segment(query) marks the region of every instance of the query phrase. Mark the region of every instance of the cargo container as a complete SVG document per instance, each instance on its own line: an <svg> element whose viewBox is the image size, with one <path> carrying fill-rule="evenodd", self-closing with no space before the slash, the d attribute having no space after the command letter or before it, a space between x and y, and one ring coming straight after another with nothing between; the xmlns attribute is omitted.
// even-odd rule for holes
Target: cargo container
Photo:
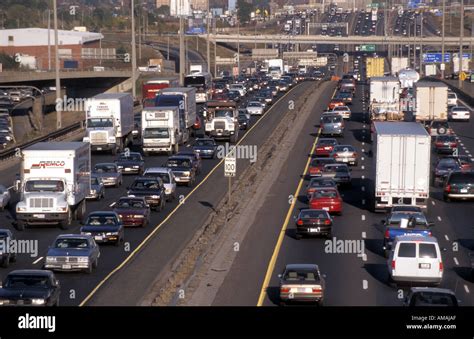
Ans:
<svg viewBox="0 0 474 339"><path fill-rule="evenodd" d="M396 75L402 70L408 68L408 58L406 57L392 57L391 62L391 74L395 76Z"/></svg>
<svg viewBox="0 0 474 339"><path fill-rule="evenodd" d="M414 122L374 122L373 157L373 168L375 172L372 176L374 180L373 191L373 205L375 211L388 209L395 205L411 205L426 208L429 196L430 178L430 166L431 138L422 124Z"/></svg>
<svg viewBox="0 0 474 339"><path fill-rule="evenodd" d="M376 57L377 58L370 57L366 59L366 79L369 79L373 77L380 77L384 76L384 65L385 59Z"/></svg>
<svg viewBox="0 0 474 339"><path fill-rule="evenodd" d="M418 81L414 87L414 92L416 104L414 113L416 121L431 121L436 120L443 121L447 121L448 101L448 88L445 84L436 82Z"/></svg>

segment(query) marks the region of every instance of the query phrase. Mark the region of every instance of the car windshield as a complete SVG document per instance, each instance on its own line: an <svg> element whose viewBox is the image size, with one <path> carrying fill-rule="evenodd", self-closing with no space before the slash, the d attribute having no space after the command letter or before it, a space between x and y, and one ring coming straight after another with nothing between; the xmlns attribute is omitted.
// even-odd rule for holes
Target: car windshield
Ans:
<svg viewBox="0 0 474 339"><path fill-rule="evenodd" d="M453 136L438 136L436 139L437 142L455 142L456 140L457 139Z"/></svg>
<svg viewBox="0 0 474 339"><path fill-rule="evenodd" d="M169 130L166 128L145 128L143 135L144 138L157 138L155 139L169 138Z"/></svg>
<svg viewBox="0 0 474 339"><path fill-rule="evenodd" d="M97 177L91 177L91 185L100 185L100 181L99 180Z"/></svg>
<svg viewBox="0 0 474 339"><path fill-rule="evenodd" d="M333 111L347 111L349 110L347 106L338 106L334 108Z"/></svg>
<svg viewBox="0 0 474 339"><path fill-rule="evenodd" d="M431 292L427 291L425 292L419 292L414 294L411 300L411 305L416 306L456 306L457 302L453 299L456 297L452 296L453 295L436 292Z"/></svg>
<svg viewBox="0 0 474 339"><path fill-rule="evenodd" d="M329 179L323 179L317 178L315 179L310 181L309 187L330 187L335 186L335 184L333 180Z"/></svg>
<svg viewBox="0 0 474 339"><path fill-rule="evenodd" d="M113 226L117 225L117 221L115 216L109 215L94 215L88 217L86 224L92 226Z"/></svg>
<svg viewBox="0 0 474 339"><path fill-rule="evenodd" d="M337 141L333 139L320 139L318 143L319 146L334 145L338 142Z"/></svg>
<svg viewBox="0 0 474 339"><path fill-rule="evenodd" d="M453 159L442 159L438 164L437 169L443 169L441 170L448 169L455 169L459 167L459 166L455 160Z"/></svg>
<svg viewBox="0 0 474 339"><path fill-rule="evenodd" d="M129 160L135 161L139 161L141 160L141 156L138 154L129 154L128 156L124 154L121 154L118 160L121 161L131 161Z"/></svg>
<svg viewBox="0 0 474 339"><path fill-rule="evenodd" d="M334 123L338 123L342 122L341 117L339 116L335 116L325 115L327 116L323 116L322 121L325 124Z"/></svg>
<svg viewBox="0 0 474 339"><path fill-rule="evenodd" d="M213 140L197 140L195 144L195 146L214 146L215 144Z"/></svg>
<svg viewBox="0 0 474 339"><path fill-rule="evenodd" d="M177 167L191 167L191 163L190 160L186 159L169 159L166 164L167 167L172 167L170 168Z"/></svg>
<svg viewBox="0 0 474 339"><path fill-rule="evenodd" d="M117 168L115 165L111 164L102 164L100 165L96 165L94 168L94 172L99 173L117 173Z"/></svg>
<svg viewBox="0 0 474 339"><path fill-rule="evenodd" d="M116 207L119 208L138 209L143 209L145 206L145 204L143 200L126 199L122 199L117 202Z"/></svg>
<svg viewBox="0 0 474 339"><path fill-rule="evenodd" d="M337 192L334 190L317 190L319 191L315 191L313 195L314 198L336 198L337 196Z"/></svg>
<svg viewBox="0 0 474 339"><path fill-rule="evenodd" d="M305 210L301 212L299 217L302 219L321 219L328 218L327 212L318 210Z"/></svg>
<svg viewBox="0 0 474 339"><path fill-rule="evenodd" d="M64 184L62 181L56 180L30 180L26 182L25 187L25 191L28 192L63 192L64 190Z"/></svg>
<svg viewBox="0 0 474 339"><path fill-rule="evenodd" d="M131 187L133 189L159 189L160 187L159 183L157 180L149 179L138 179L140 180L135 180Z"/></svg>
<svg viewBox="0 0 474 339"><path fill-rule="evenodd" d="M216 111L215 109L214 116L217 117L233 117L234 112L232 111L234 110L226 109L217 109Z"/></svg>
<svg viewBox="0 0 474 339"><path fill-rule="evenodd" d="M58 239L55 244L55 248L63 249L78 248L82 249L87 248L89 248L88 240L87 239L73 238L65 238L61 239Z"/></svg>
<svg viewBox="0 0 474 339"><path fill-rule="evenodd" d="M9 275L6 280L5 285L6 288L18 289L33 288L48 288L50 284L49 278L46 276L22 275Z"/></svg>
<svg viewBox="0 0 474 339"><path fill-rule="evenodd" d="M287 270L284 275L284 280L289 281L314 281L319 280L318 272L315 270L306 270L303 269L299 270Z"/></svg>
<svg viewBox="0 0 474 339"><path fill-rule="evenodd" d="M417 226L418 225L426 225L427 223L426 217L421 213L411 213L395 212L397 213L392 213L389 218L389 223L392 224L400 224L402 219L404 219L408 220L411 218L415 218Z"/></svg>
<svg viewBox="0 0 474 339"><path fill-rule="evenodd" d="M246 106L249 107L261 107L261 104L258 102L251 102Z"/></svg>
<svg viewBox="0 0 474 339"><path fill-rule="evenodd" d="M151 172L150 172L146 174L146 176L150 176L157 177L161 178L164 184L166 184L170 183L170 177L168 173L164 172L157 173Z"/></svg>
<svg viewBox="0 0 474 339"><path fill-rule="evenodd" d="M87 127L90 128L98 128L109 127L113 127L113 120L110 118L91 118L87 120Z"/></svg>

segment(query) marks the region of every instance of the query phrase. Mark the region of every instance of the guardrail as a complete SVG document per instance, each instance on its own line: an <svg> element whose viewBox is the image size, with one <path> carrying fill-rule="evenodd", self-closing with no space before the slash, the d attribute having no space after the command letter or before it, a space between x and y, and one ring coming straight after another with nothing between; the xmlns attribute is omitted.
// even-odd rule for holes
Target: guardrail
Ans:
<svg viewBox="0 0 474 339"><path fill-rule="evenodd" d="M9 149L0 152L0 161L4 161L14 157L18 154L18 150L21 150L30 146L38 142L53 141L60 137L62 137L78 130L83 129L84 125L84 121L79 122L46 135L41 137L39 137L30 141Z"/></svg>

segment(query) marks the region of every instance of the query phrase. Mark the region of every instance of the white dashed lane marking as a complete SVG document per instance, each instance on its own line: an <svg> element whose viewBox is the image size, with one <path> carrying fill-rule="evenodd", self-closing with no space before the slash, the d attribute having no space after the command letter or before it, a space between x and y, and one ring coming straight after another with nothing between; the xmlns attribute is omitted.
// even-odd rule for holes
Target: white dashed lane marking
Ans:
<svg viewBox="0 0 474 339"><path fill-rule="evenodd" d="M465 288L466 293L470 293L470 291L467 285L464 285L464 290Z"/></svg>
<svg viewBox="0 0 474 339"><path fill-rule="evenodd" d="M448 235L445 235L445 238L448 242L449 240L449 239Z"/></svg>
<svg viewBox="0 0 474 339"><path fill-rule="evenodd" d="M453 259L456 265L459 266L459 263L456 257L453 258Z"/></svg>
<svg viewBox="0 0 474 339"><path fill-rule="evenodd" d="M362 238L365 239L366 237L366 232L362 232Z"/></svg>
<svg viewBox="0 0 474 339"><path fill-rule="evenodd" d="M42 257L39 258L32 263L35 264L36 264L44 258Z"/></svg>
<svg viewBox="0 0 474 339"><path fill-rule="evenodd" d="M365 215L362 215L361 218L362 221L365 221L366 219Z"/></svg>
<svg viewBox="0 0 474 339"><path fill-rule="evenodd" d="M442 221L441 217L439 216L437 217L438 221Z"/></svg>
<svg viewBox="0 0 474 339"><path fill-rule="evenodd" d="M367 280L363 280L363 284L361 285L363 285L363 289L366 290L368 289L368 281Z"/></svg>

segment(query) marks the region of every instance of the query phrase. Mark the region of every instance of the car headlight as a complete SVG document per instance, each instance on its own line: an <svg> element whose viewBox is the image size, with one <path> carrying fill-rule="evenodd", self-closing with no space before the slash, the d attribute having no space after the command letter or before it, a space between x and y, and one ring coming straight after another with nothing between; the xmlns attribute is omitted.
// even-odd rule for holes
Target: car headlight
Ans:
<svg viewBox="0 0 474 339"><path fill-rule="evenodd" d="M118 235L118 232L107 232L106 235L109 236Z"/></svg>
<svg viewBox="0 0 474 339"><path fill-rule="evenodd" d="M32 303L35 305L41 305L45 304L45 299L42 299L38 298L36 299L32 299Z"/></svg>
<svg viewBox="0 0 474 339"><path fill-rule="evenodd" d="M85 263L89 261L89 258L87 257L78 257L78 262Z"/></svg>
<svg viewBox="0 0 474 339"><path fill-rule="evenodd" d="M134 218L144 218L144 215L133 215Z"/></svg>
<svg viewBox="0 0 474 339"><path fill-rule="evenodd" d="M55 257L46 257L46 262L49 263L53 263L57 262L57 258Z"/></svg>
<svg viewBox="0 0 474 339"><path fill-rule="evenodd" d="M21 212L26 211L26 207L17 207L17 212Z"/></svg>
<svg viewBox="0 0 474 339"><path fill-rule="evenodd" d="M93 194L97 194L97 190L93 189L89 191L91 192L89 193Z"/></svg>
<svg viewBox="0 0 474 339"><path fill-rule="evenodd" d="M189 177L190 176L190 172L188 170L187 172L183 172L183 176L185 177Z"/></svg>
<svg viewBox="0 0 474 339"><path fill-rule="evenodd" d="M157 199L160 197L157 195L152 195L151 198L153 199Z"/></svg>

